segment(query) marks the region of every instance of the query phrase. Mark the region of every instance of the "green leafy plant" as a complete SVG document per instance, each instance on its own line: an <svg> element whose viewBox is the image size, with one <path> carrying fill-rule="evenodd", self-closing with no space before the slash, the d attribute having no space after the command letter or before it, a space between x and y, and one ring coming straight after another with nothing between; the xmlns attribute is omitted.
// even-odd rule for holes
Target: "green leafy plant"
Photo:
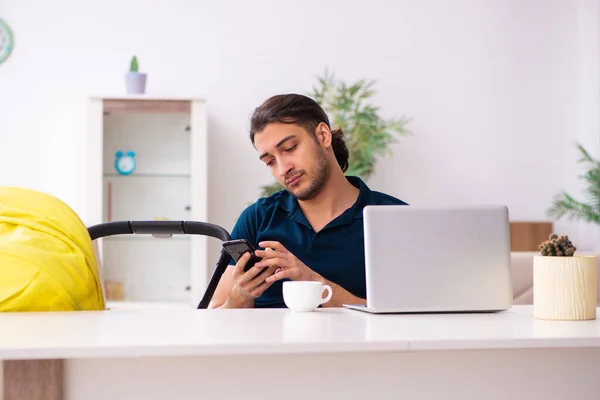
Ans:
<svg viewBox="0 0 600 400"><path fill-rule="evenodd" d="M600 162L592 158L588 152L579 144L577 146L581 156L578 162L584 164L587 168L586 172L579 177L586 182L585 193L587 197L587 202L577 200L572 196L563 191L554 197L552 206L548 210L547 214L552 217L560 218L566 217L570 220L579 220L596 224L600 224Z"/></svg>
<svg viewBox="0 0 600 400"><path fill-rule="evenodd" d="M576 248L569 239L568 236L559 236L553 232L549 237L549 239L541 243L539 246L540 251L542 256L573 256L576 250Z"/></svg>
<svg viewBox="0 0 600 400"><path fill-rule="evenodd" d="M378 157L391 153L388 146L396 141L397 136L410 134L405 125L409 122L406 117L385 119L379 114L379 108L368 103L375 92L373 88L376 82L372 80L360 79L353 83L348 84L336 78L333 73L326 70L323 75L317 77L318 82L307 95L314 99L329 115L332 130L339 127L343 129L349 153L349 167L345 174L352 176L357 176L366 181L373 172ZM277 182L260 187L264 198L284 188Z"/></svg>
<svg viewBox="0 0 600 400"><path fill-rule="evenodd" d="M139 70L139 65L138 60L136 56L133 56L130 63L130 72L138 72Z"/></svg>

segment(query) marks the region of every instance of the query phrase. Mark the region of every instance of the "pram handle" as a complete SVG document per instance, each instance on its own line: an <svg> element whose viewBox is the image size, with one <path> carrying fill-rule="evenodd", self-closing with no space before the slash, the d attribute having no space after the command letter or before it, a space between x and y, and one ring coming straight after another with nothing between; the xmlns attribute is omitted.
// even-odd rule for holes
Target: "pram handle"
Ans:
<svg viewBox="0 0 600 400"><path fill-rule="evenodd" d="M92 240L103 237L124 234L149 234L158 237L169 237L175 234L187 234L208 236L216 238L222 241L226 241L231 239L230 234L223 228L217 225L209 223L196 221L117 221L98 224L89 227L88 231ZM197 307L199 309L206 309L211 301L217 286L232 257L222 249L213 275L201 300Z"/></svg>
<svg viewBox="0 0 600 400"><path fill-rule="evenodd" d="M124 234L150 234L158 237L165 236L170 236L174 234L186 234L210 236L225 241L232 239L229 234L224 228L210 223L194 221L151 221L117 221L99 224L89 227L88 230L92 240L108 236Z"/></svg>

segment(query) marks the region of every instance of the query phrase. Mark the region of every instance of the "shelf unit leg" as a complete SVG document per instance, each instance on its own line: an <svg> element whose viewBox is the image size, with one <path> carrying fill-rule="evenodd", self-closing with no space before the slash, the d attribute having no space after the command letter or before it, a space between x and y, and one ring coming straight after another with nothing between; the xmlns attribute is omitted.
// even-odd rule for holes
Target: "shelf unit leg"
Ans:
<svg viewBox="0 0 600 400"><path fill-rule="evenodd" d="M60 359L54 359L52 360L7 360L3 362L3 400L64 400L64 360Z"/></svg>

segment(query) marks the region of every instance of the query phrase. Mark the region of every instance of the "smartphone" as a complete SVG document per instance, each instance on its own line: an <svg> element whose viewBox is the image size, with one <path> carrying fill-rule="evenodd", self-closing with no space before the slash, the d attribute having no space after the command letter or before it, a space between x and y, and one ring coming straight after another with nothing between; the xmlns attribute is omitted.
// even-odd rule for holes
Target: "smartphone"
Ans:
<svg viewBox="0 0 600 400"><path fill-rule="evenodd" d="M248 261L245 266L244 271L247 271L254 266L258 262L262 260L255 255L256 248L246 239L237 239L235 240L225 241L221 244L225 250L233 259L237 263L238 261L244 253L248 252L251 254L251 258Z"/></svg>

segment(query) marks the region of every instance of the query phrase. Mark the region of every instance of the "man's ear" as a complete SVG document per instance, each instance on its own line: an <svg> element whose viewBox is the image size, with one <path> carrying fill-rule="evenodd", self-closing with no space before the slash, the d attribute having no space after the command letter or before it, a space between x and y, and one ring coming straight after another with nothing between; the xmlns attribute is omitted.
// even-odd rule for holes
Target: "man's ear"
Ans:
<svg viewBox="0 0 600 400"><path fill-rule="evenodd" d="M326 148L327 148L331 147L332 139L332 134L330 130L326 124L322 122L319 124L316 129L316 134L319 142Z"/></svg>

